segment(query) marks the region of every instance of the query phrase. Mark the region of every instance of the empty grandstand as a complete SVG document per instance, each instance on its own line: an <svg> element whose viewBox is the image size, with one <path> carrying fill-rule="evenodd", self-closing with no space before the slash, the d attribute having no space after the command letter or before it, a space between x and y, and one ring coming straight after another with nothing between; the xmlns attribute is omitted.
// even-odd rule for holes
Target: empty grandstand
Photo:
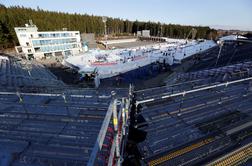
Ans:
<svg viewBox="0 0 252 166"><path fill-rule="evenodd" d="M245 146L238 149L222 157L221 158L214 161L208 164L208 166L224 166L228 165L230 166L235 165L239 165L245 163L246 163L247 160L251 158L252 154L252 147L251 143Z"/></svg>
<svg viewBox="0 0 252 166"><path fill-rule="evenodd" d="M10 57L1 56L1 80L0 103L0 165L13 165L17 166L30 165L104 165L111 165L114 163L121 163L121 158L125 144L124 140L127 136L128 116L130 101L128 97L129 91L128 89L95 89L85 89L67 86L61 81L57 80L55 76L49 71L39 64L22 60L18 60Z"/></svg>
<svg viewBox="0 0 252 166"><path fill-rule="evenodd" d="M230 153L235 149L239 149L247 146L251 144L252 114L252 93L251 56L252 50L252 46L248 44L239 44L235 43L225 44L220 52L217 47L203 54L201 59L193 59L196 63L192 66L188 68L188 72L176 73L171 77L172 81L168 79L166 86L134 91L135 108L132 112L136 119L133 123L136 133L144 133L145 137L142 141L136 143L139 153L132 153L140 160L142 165L203 165L210 162L214 165L236 165L241 163L246 165L251 157L250 153L242 151L238 153L232 153L231 159L223 160L216 162L212 162L224 154Z"/></svg>
<svg viewBox="0 0 252 166"><path fill-rule="evenodd" d="M150 98L143 98L144 91L136 92L137 116L137 123L134 125L139 129L147 133L145 140L138 144L139 150L145 162L149 165L157 165L161 164L168 165L190 165L204 161L210 160L211 157L232 147L247 139L251 133L247 132L252 128L251 124L239 128L234 132L229 133L230 128L238 127L251 121L251 107L252 99L250 78L231 81L228 83L217 83L213 85L206 85L188 90L184 90L180 92L167 92L167 86L158 89L158 98L155 94ZM235 135L241 132L243 136L236 137Z"/></svg>
<svg viewBox="0 0 252 166"><path fill-rule="evenodd" d="M11 88L16 87L14 88L25 87L44 87L53 86L64 85L64 83L56 78L57 77L50 72L50 71L40 64L34 61L26 61L24 60L11 57L4 56L0 56L0 70L1 74L0 78L1 84L0 86L6 88Z"/></svg>
<svg viewBox="0 0 252 166"><path fill-rule="evenodd" d="M206 53L201 54L195 61L194 63L189 70L190 71L195 71L205 69L209 69L234 64L241 63L252 60L251 53L252 55L252 44L245 42L234 41L230 43L225 43L225 42L219 47L214 47L216 48L212 49Z"/></svg>

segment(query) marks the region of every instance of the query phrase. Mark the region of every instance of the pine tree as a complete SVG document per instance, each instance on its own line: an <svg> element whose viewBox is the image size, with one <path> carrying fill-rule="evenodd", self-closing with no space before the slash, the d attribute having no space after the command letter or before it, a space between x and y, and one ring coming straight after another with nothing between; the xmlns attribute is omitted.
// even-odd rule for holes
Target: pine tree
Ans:
<svg viewBox="0 0 252 166"><path fill-rule="evenodd" d="M74 14L59 12L55 12L44 10L38 7L34 9L17 6L6 7L0 4L0 40L1 44L12 45L17 43L17 38L15 34L14 27L21 26L28 22L29 19L33 20L33 23L36 24L40 31L55 30L60 30L63 28L68 28L68 30L78 30L82 33L94 33L98 36L102 36L104 33L104 25L100 16L89 15L85 14L80 14L74 13ZM152 22L133 21L125 20L118 18L111 18L109 17L107 21L107 30L108 34L113 35L132 35L133 33L137 33L137 31L146 29L150 31L151 35L155 36L159 36L160 34L161 23ZM217 31L208 27L202 27L184 26L172 24L162 24L162 35L166 37L177 38L184 38L189 32L193 27L198 31L197 38L213 38L217 36Z"/></svg>

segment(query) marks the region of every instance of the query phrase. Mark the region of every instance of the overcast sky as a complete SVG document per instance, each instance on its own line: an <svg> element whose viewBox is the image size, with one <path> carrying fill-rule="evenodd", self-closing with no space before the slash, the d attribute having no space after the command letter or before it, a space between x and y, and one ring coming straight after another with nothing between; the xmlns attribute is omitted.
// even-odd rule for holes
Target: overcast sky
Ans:
<svg viewBox="0 0 252 166"><path fill-rule="evenodd" d="M252 30L252 0L0 0L0 2L6 6L12 6L16 5L34 8L36 9L38 6L43 9L54 11L58 11L74 13L84 13L97 15L114 17L132 20L153 21L165 23L169 23L189 25L203 25L220 28L231 29Z"/></svg>

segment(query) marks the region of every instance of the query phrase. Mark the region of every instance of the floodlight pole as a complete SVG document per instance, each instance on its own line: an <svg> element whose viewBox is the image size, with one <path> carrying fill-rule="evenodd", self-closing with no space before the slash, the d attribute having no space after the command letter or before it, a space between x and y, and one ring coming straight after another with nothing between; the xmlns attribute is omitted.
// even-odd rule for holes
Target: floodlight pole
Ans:
<svg viewBox="0 0 252 166"><path fill-rule="evenodd" d="M107 50L107 27L106 23L107 21L107 17L103 16L105 17L102 17L102 20L104 24L104 28L105 42L105 46Z"/></svg>

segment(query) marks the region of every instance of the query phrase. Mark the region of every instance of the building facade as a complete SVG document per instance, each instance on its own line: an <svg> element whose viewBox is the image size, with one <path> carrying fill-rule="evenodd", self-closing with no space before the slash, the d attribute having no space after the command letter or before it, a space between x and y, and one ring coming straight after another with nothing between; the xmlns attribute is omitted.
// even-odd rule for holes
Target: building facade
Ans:
<svg viewBox="0 0 252 166"><path fill-rule="evenodd" d="M29 59L33 58L37 59L41 59L53 56L63 56L65 57L70 55L74 55L79 53L83 50L80 37L80 32L78 31L69 31L65 30L61 31L43 31L39 32L37 26L32 24L30 25L26 24L25 27L15 27L15 31L20 44L20 46L16 46L16 50L18 54L23 54Z"/></svg>

